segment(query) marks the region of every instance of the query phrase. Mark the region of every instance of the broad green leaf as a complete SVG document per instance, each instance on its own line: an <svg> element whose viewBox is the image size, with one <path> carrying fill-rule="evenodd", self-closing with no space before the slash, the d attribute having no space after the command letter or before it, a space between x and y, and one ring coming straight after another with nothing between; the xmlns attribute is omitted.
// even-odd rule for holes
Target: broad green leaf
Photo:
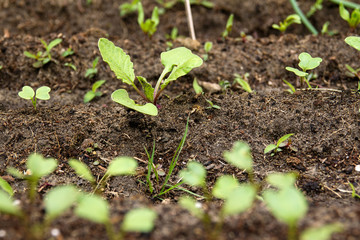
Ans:
<svg viewBox="0 0 360 240"><path fill-rule="evenodd" d="M155 116L158 114L158 110L156 106L155 105L151 103L147 103L144 105L142 105L136 104L134 100L130 99L130 98L126 90L124 89L121 89L114 91L111 96L112 100L124 106L139 112L153 116Z"/></svg>
<svg viewBox="0 0 360 240"><path fill-rule="evenodd" d="M279 147L281 143L282 143L295 134L291 133L291 134L287 134L281 137L277 142L277 147Z"/></svg>
<svg viewBox="0 0 360 240"><path fill-rule="evenodd" d="M288 71L295 73L296 75L300 77L304 77L308 75L308 73L302 71L295 68L289 67L284 68Z"/></svg>
<svg viewBox="0 0 360 240"><path fill-rule="evenodd" d="M203 89L202 88L198 83L196 78L194 78L193 85L194 90L196 94L200 94L203 93Z"/></svg>
<svg viewBox="0 0 360 240"><path fill-rule="evenodd" d="M112 71L114 72L118 79L120 79L125 83L130 85L134 85L135 73L134 74L133 64L130 59L130 56L125 53L121 48L115 46L112 42L105 38L100 38L98 44L99 49L102 57L104 61L108 63Z"/></svg>
<svg viewBox="0 0 360 240"><path fill-rule="evenodd" d="M106 175L114 176L123 175L130 175L135 174L135 171L138 165L136 160L130 157L117 157L111 161L108 168L106 172Z"/></svg>
<svg viewBox="0 0 360 240"><path fill-rule="evenodd" d="M330 224L320 227L311 228L307 229L303 232L302 233L300 237L300 240L315 240L313 239L320 240L327 240L331 239L331 235L334 233L341 232L343 231L343 226L339 223L333 223L335 224Z"/></svg>
<svg viewBox="0 0 360 240"><path fill-rule="evenodd" d="M18 206L14 205L13 201L10 196L6 193L4 191L0 190L0 212L2 212L8 214L19 216L22 215L20 208Z"/></svg>
<svg viewBox="0 0 360 240"><path fill-rule="evenodd" d="M340 2L339 7L339 11L341 18L348 22L350 21L350 14L345 8L342 2L341 4Z"/></svg>
<svg viewBox="0 0 360 240"><path fill-rule="evenodd" d="M62 42L62 39L57 38L57 39L52 40L46 48L47 52L50 52L51 49Z"/></svg>
<svg viewBox="0 0 360 240"><path fill-rule="evenodd" d="M271 190L267 190L263 192L263 197L269 209L274 216L280 221L292 226L296 225L297 222L305 216L308 208L308 205L306 199L303 194L294 187L286 188L277 191Z"/></svg>
<svg viewBox="0 0 360 240"><path fill-rule="evenodd" d="M74 204L77 200L80 193L76 188L76 187L69 185L67 185L63 186L55 187L46 194L44 202L45 204L46 214L47 218L52 219L56 218L64 212Z"/></svg>
<svg viewBox="0 0 360 240"><path fill-rule="evenodd" d="M296 174L294 173L271 173L273 174L269 174L266 178L266 181L272 185L280 189L282 189L290 187L294 187L294 186L296 179Z"/></svg>
<svg viewBox="0 0 360 240"><path fill-rule="evenodd" d="M23 90L18 93L18 94L21 98L26 99L32 99L35 95L35 93L33 89L29 86L25 86L21 89Z"/></svg>
<svg viewBox="0 0 360 240"><path fill-rule="evenodd" d="M125 216L122 225L122 229L127 232L142 232L146 233L151 231L154 227L154 223L156 218L157 218L157 215L155 211L148 208L140 208L138 209L134 209L128 212Z"/></svg>
<svg viewBox="0 0 360 240"><path fill-rule="evenodd" d="M274 144L271 144L267 145L267 146L264 150L264 154L266 154L272 151L278 147Z"/></svg>
<svg viewBox="0 0 360 240"><path fill-rule="evenodd" d="M162 89L167 86L170 82L175 80L180 77L185 75L193 69L202 65L203 61L200 57L194 54L188 49L184 47L180 47L161 53L161 62L164 66L163 74L166 73L171 72L168 77L161 86Z"/></svg>
<svg viewBox="0 0 360 240"><path fill-rule="evenodd" d="M94 99L96 95L95 92L91 91L88 91L84 96L84 103L88 103L89 102L93 99Z"/></svg>
<svg viewBox="0 0 360 240"><path fill-rule="evenodd" d="M202 164L197 162L192 161L187 164L187 168L183 170L180 171L180 176L185 183L190 185L193 186L204 186L205 183L206 171Z"/></svg>
<svg viewBox="0 0 360 240"><path fill-rule="evenodd" d="M213 189L212 190L212 194L216 197L221 199L225 199L229 197L233 192L234 190L240 186L240 185L237 179L236 179L232 176L228 175L224 175L224 176L219 177L216 182Z"/></svg>
<svg viewBox="0 0 360 240"><path fill-rule="evenodd" d="M145 78L141 76L137 76L137 78L139 81L145 94L145 95L150 102L154 102L153 101L154 88L147 82L146 78Z"/></svg>
<svg viewBox="0 0 360 240"><path fill-rule="evenodd" d="M181 196L179 200L179 205L190 212L191 214L200 219L202 219L204 216L204 212L202 208L201 209L201 204L197 202L194 198L187 196Z"/></svg>
<svg viewBox="0 0 360 240"><path fill-rule="evenodd" d="M36 90L36 95L34 96L38 99L45 100L49 100L50 98L49 92L52 90L50 88L46 86L43 86L41 87Z"/></svg>
<svg viewBox="0 0 360 240"><path fill-rule="evenodd" d="M250 148L247 143L242 142L239 141L235 142L231 151L225 151L224 153L224 157L227 162L239 168L247 171L248 172L252 172L253 170L253 162Z"/></svg>
<svg viewBox="0 0 360 240"><path fill-rule="evenodd" d="M110 215L108 202L100 197L101 196L93 195L84 195L80 200L75 212L76 215L83 218L97 223L106 224L110 221Z"/></svg>
<svg viewBox="0 0 360 240"><path fill-rule="evenodd" d="M360 37L356 36L350 36L346 38L345 37L345 42L352 47L359 51L360 51Z"/></svg>
<svg viewBox="0 0 360 240"><path fill-rule="evenodd" d="M316 58L310 57L312 56L308 53L304 52L299 55L299 59L300 61L298 65L304 72L308 70L311 70L319 66L322 61L322 59L318 57Z"/></svg>
<svg viewBox="0 0 360 240"><path fill-rule="evenodd" d="M105 80L99 80L95 82L92 86L92 91L95 92L97 92L95 91L107 81Z"/></svg>
<svg viewBox="0 0 360 240"><path fill-rule="evenodd" d="M28 158L27 163L26 161L27 168L31 170L31 177L38 178L40 178L49 174L54 171L57 166L57 161L53 158L44 158L41 154L33 153Z"/></svg>
<svg viewBox="0 0 360 240"><path fill-rule="evenodd" d="M1 177L0 178L0 188L1 188L11 196L13 196L13 190L9 183Z"/></svg>
<svg viewBox="0 0 360 240"><path fill-rule="evenodd" d="M87 165L77 160L73 159L71 159L70 161L69 159L69 164L75 171L78 176L92 183L96 182L95 181L95 179L92 174L90 170Z"/></svg>
<svg viewBox="0 0 360 240"><path fill-rule="evenodd" d="M238 187L239 188L234 189L232 193L227 197L223 206L222 211L225 216L229 216L233 215L238 214L245 211L251 207L255 199L257 190L256 191L256 187L250 184L243 184Z"/></svg>
<svg viewBox="0 0 360 240"><path fill-rule="evenodd" d="M15 177L20 179L24 179L25 177L25 175L23 174L17 169L13 167L9 167L7 170L8 173Z"/></svg>

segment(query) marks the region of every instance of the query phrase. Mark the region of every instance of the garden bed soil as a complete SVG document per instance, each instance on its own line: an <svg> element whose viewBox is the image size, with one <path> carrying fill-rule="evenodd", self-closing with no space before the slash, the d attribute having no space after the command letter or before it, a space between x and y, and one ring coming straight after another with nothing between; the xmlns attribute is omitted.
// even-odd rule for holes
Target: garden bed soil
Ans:
<svg viewBox="0 0 360 240"><path fill-rule="evenodd" d="M108 37L130 55L137 75L144 76L154 84L161 72L160 53L167 49L165 35L175 26L179 28L180 35L188 36L184 6L178 4L161 16L159 30L150 41L141 31L136 23L136 14L120 19L118 7L123 1L93 0L90 6L84 1L48 0L5 0L0 3L0 28L3 34L0 39L0 133L0 176L8 180L15 190L15 198L20 200L25 211L33 212L33 221L40 221L43 217L42 198L54 186L73 183L85 191L90 190L90 184L76 176L68 164L69 159L74 158L86 163L96 177L101 177L110 161L118 156L130 156L138 159L139 165L135 177L113 177L104 189L103 196L110 202L113 225L120 225L126 211L143 205L155 209L158 215L155 228L150 234L128 234L126 239L207 239L208 235L201 222L177 205L177 200L184 192L174 190L160 199L153 199L143 182L147 171L147 158L144 147L150 150L156 141L155 161L166 171L184 132L189 117L189 131L171 182L178 181L178 173L191 159L206 165L208 187L212 188L216 179L225 174L231 174L243 182L248 180L248 175L224 162L223 153L239 140L247 142L251 148L254 161L255 180L261 183L270 172L297 172L299 176L296 185L305 195L309 203L308 215L299 223L301 231L309 227L317 227L328 223L339 222L344 226L343 232L334 234L332 239L355 240L360 236L360 201L351 197L350 181L360 193L360 172L354 168L360 164L360 97L357 91L357 79L346 75L346 63L357 69L359 65L359 53L344 42L344 38L350 34L348 27L338 14L338 8L329 2L311 20L319 30L325 21L331 21L330 28L340 32L334 36L313 36L301 25L291 26L287 34L281 35L270 27L272 23L278 22L293 12L290 3L284 0L261 1L217 0L213 9L195 5L193 10L199 44L190 40L176 40L173 47L185 45L200 56L204 54L203 45L204 41L212 41L214 45L206 62L186 76L170 84L159 102L159 115L153 118L126 108L110 100L111 93L118 88L127 88L132 98L137 99L136 94L113 75L106 63L99 61L98 74L92 79L84 78L85 72L99 53L97 45L99 37ZM285 225L275 220L262 201L257 201L249 211L226 220L220 239L286 239L287 229ZM27 157L34 152L56 158L59 164L54 173L42 179L40 184L48 184L39 193L36 206L30 205L25 194L25 183L8 175L6 169L11 166L24 170ZM50 226L61 230L57 239L107 239L104 227L78 218L68 212ZM295 75L285 70L286 66L297 67L299 53L305 51L324 60L315 71L318 77L310 82L319 88L310 90L302 89ZM33 60L24 56L23 51L36 52L42 49L40 38L49 41L56 38L64 40L51 51L58 64L51 62L38 70L32 67ZM33 110L31 103L18 97L18 93L25 84L36 88L45 85L52 88L50 101L39 101L37 111ZM6 230L5 239L27 239L23 227L16 218L0 214L0 230ZM297 151L287 149L273 156L264 153L264 148L287 133L294 133L291 144ZM221 90L218 84L225 80L233 82L235 73L242 75L249 73L248 82L255 92L247 93L237 86ZM104 95L87 104L83 104L83 97L95 81L105 78L106 82L100 89ZM204 98L195 94L191 84L195 77L202 83L206 97L222 109L210 108ZM234 28L228 40L220 37L230 12L235 14ZM214 222L222 202L215 201L208 206ZM289 94L284 78L302 90ZM146 14L150 14L155 1L143 1ZM60 56L70 46L76 54L66 58ZM309 1L299 1L302 9L309 9ZM75 64L77 71L63 65L68 62ZM240 38L241 30L252 38ZM185 187L201 195L198 188Z"/></svg>

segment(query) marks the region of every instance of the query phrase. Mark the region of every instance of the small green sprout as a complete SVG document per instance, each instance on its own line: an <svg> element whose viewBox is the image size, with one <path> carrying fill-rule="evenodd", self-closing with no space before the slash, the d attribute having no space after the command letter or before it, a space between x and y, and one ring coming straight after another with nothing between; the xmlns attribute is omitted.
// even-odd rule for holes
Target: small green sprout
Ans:
<svg viewBox="0 0 360 240"><path fill-rule="evenodd" d="M265 148L264 153L265 154L270 153L268 152L273 152L272 155L272 156L276 153L282 151L282 148L287 147L289 147L291 143L291 139L288 139L295 134L291 133L291 134L287 134L283 136L278 140L276 144L270 144Z"/></svg>
<svg viewBox="0 0 360 240"><path fill-rule="evenodd" d="M70 56L74 54L74 52L71 48L70 46L68 49L64 51L61 55L62 57L66 57Z"/></svg>
<svg viewBox="0 0 360 240"><path fill-rule="evenodd" d="M196 78L194 78L193 85L194 90L197 95L202 95L207 103L211 106L207 107L208 108L221 109L221 107L217 105L216 105L210 100L205 97L205 94L202 88L199 84Z"/></svg>
<svg viewBox="0 0 360 240"><path fill-rule="evenodd" d="M355 9L351 14L351 16L348 10L346 10L342 2L340 2L339 6L339 10L341 18L348 22L350 28L353 30L359 25L360 21L360 11L359 9Z"/></svg>
<svg viewBox="0 0 360 240"><path fill-rule="evenodd" d="M349 182L349 184L352 190L352 197L355 198L359 198L360 200L360 195L357 194L355 188L351 182Z"/></svg>
<svg viewBox="0 0 360 240"><path fill-rule="evenodd" d="M224 32L222 33L222 37L224 38L229 37L227 36L231 33L233 26L233 24L234 14L231 14L228 19L226 25Z"/></svg>
<svg viewBox="0 0 360 240"><path fill-rule="evenodd" d="M93 60L92 65L92 67L87 69L85 74L85 78L91 79L98 73L98 69L96 68L99 60L99 57L97 57Z"/></svg>
<svg viewBox="0 0 360 240"><path fill-rule="evenodd" d="M24 86L20 92L18 94L21 98L31 100L34 108L36 110L37 99L44 100L49 100L50 98L49 92L52 90L49 87L45 86L43 86L37 89L35 94L34 90L29 86Z"/></svg>
<svg viewBox="0 0 360 240"><path fill-rule="evenodd" d="M155 7L153 10L152 14L151 19L148 19L144 20L144 13L142 5L140 0L137 5L138 7L138 18L137 20L139 25L144 33L146 34L151 38L153 34L157 31L157 27L159 23L159 18L158 7Z"/></svg>
<svg viewBox="0 0 360 240"><path fill-rule="evenodd" d="M249 93L253 93L253 91L250 86L248 82L248 79L247 79L249 75L249 73L245 73L243 77L238 74L234 74L235 77L234 82L234 83L238 83L242 88L244 90Z"/></svg>
<svg viewBox="0 0 360 240"><path fill-rule="evenodd" d="M345 37L345 42L350 46L354 48L359 51L360 51L360 37L356 36L350 36L346 38ZM358 85L358 90L360 90L360 68L356 69L354 69L348 65L346 63L346 67L352 75L352 77L356 76L359 80Z"/></svg>
<svg viewBox="0 0 360 240"><path fill-rule="evenodd" d="M289 89L287 91L291 93L292 94L296 92L296 88L289 82L287 80L283 79L283 81L287 86L288 84Z"/></svg>
<svg viewBox="0 0 360 240"><path fill-rule="evenodd" d="M84 97L84 103L88 103L89 102L96 97L100 97L102 94L102 92L97 91L98 88L103 85L106 81L107 80L99 80L95 82L92 86L92 90L87 92Z"/></svg>
<svg viewBox="0 0 360 240"><path fill-rule="evenodd" d="M48 44L43 40L41 38L41 43L42 43L45 49L45 52L40 51L35 54L33 54L27 51L24 52L24 55L29 58L35 59L36 61L37 62L33 63L33 67L38 68L42 67L43 66L52 60L51 51L54 47L62 42L62 39L56 38L58 39L53 40Z"/></svg>
<svg viewBox="0 0 360 240"><path fill-rule="evenodd" d="M169 41L166 41L167 47L168 45L167 51L171 49L173 47L173 43L172 41L176 40L178 37L178 30L175 26L171 31L171 33L170 34L166 34L166 39Z"/></svg>
<svg viewBox="0 0 360 240"><path fill-rule="evenodd" d="M72 63L66 62L68 63L64 63L64 66L69 67L75 71L77 70L77 67Z"/></svg>
<svg viewBox="0 0 360 240"><path fill-rule="evenodd" d="M211 50L213 46L213 43L208 41L208 43L207 41L204 45L204 49L205 53L203 56L203 60L206 61L208 60L209 53Z"/></svg>
<svg viewBox="0 0 360 240"><path fill-rule="evenodd" d="M327 34L325 35L332 36L338 34L338 31L336 30L329 30L329 27L330 23L331 22L327 21L323 24L321 32L322 36L323 35Z"/></svg>
<svg viewBox="0 0 360 240"><path fill-rule="evenodd" d="M139 0L134 0L130 3L124 3L119 6L120 13L120 17L123 17L132 13L136 12L138 9L138 3L141 1Z"/></svg>
<svg viewBox="0 0 360 240"><path fill-rule="evenodd" d="M195 5L201 5L208 8L212 8L214 7L214 3L211 2L206 0L190 0L190 4Z"/></svg>
<svg viewBox="0 0 360 240"><path fill-rule="evenodd" d="M307 12L306 17L308 17L308 18L312 16L317 11L322 10L323 7L322 2L323 4L323 0L316 0L316 1L311 7L309 11Z"/></svg>
<svg viewBox="0 0 360 240"><path fill-rule="evenodd" d="M137 87L135 83L135 75L132 63L129 56L120 48L115 46L112 42L104 38L100 38L98 44L101 55L104 61L108 63L112 71L114 72L118 79L121 79L125 83L132 86L136 91L147 103L143 105L136 104L134 100L130 99L128 92L124 89L120 89L113 92L111 96L112 100L124 106L145 114L155 116L159 113L156 104L161 93L170 82L176 80L180 77L185 75L193 69L202 65L203 61L200 57L194 54L188 49L184 47L179 47L166 52L161 53L161 62L164 66L164 69L157 81L155 88L150 85L144 77L136 76L144 92L141 92Z"/></svg>
<svg viewBox="0 0 360 240"><path fill-rule="evenodd" d="M287 17L283 22L279 22L279 26L278 24L274 24L273 23L272 28L279 30L282 33L284 33L290 25L295 24L301 24L301 19L298 14L294 14L287 16Z"/></svg>
<svg viewBox="0 0 360 240"><path fill-rule="evenodd" d="M318 58L312 58L310 54L305 52L302 52L299 56L300 63L298 64L302 71L298 69L290 67L286 67L285 69L289 71L294 73L301 78L301 83L303 83L305 81L307 84L309 89L311 89L312 88L307 77L310 74L305 71L314 69L319 66L322 61L322 58L316 57Z"/></svg>

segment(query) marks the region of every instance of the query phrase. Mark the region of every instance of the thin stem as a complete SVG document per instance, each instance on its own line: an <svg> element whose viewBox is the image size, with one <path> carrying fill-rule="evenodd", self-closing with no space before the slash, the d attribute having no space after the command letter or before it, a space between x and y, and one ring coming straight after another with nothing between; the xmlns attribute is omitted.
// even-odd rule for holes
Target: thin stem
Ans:
<svg viewBox="0 0 360 240"><path fill-rule="evenodd" d="M297 228L296 224L289 224L288 229L288 240L296 240Z"/></svg>
<svg viewBox="0 0 360 240"><path fill-rule="evenodd" d="M34 98L31 98L32 103L35 110L36 112L36 104L37 100L36 97L32 97Z"/></svg>
<svg viewBox="0 0 360 240"><path fill-rule="evenodd" d="M300 17L302 22L308 29L313 35L318 35L318 31L315 28L310 22L299 7L296 1L297 0L289 0L294 10L299 16Z"/></svg>
<svg viewBox="0 0 360 240"><path fill-rule="evenodd" d="M341 0L328 0L331 2L335 3L339 5L341 3L346 7L352 8L355 9L360 9L360 4L355 3L347 1Z"/></svg>
<svg viewBox="0 0 360 240"><path fill-rule="evenodd" d="M93 191L92 194L96 193L99 188L104 181L105 183L106 178L107 180L108 175L106 173L100 180Z"/></svg>
<svg viewBox="0 0 360 240"><path fill-rule="evenodd" d="M109 222L105 224L106 231L109 239L111 240L115 240L118 239L115 234L113 227L110 222ZM119 239L123 239L120 235L119 238Z"/></svg>
<svg viewBox="0 0 360 240"><path fill-rule="evenodd" d="M192 15L191 11L190 0L185 0L185 5L187 17L189 30L191 35L191 38L194 40L196 40L195 33L195 31L193 23Z"/></svg>
<svg viewBox="0 0 360 240"><path fill-rule="evenodd" d="M142 92L137 88L135 84L132 85L133 87L140 96L147 102L149 102L149 101L146 96L145 96L143 92Z"/></svg>
<svg viewBox="0 0 360 240"><path fill-rule="evenodd" d="M156 84L153 95L153 103L156 104L156 100L157 100L159 94L158 93L160 85L161 84L163 79L168 72L169 72L166 67L161 74Z"/></svg>

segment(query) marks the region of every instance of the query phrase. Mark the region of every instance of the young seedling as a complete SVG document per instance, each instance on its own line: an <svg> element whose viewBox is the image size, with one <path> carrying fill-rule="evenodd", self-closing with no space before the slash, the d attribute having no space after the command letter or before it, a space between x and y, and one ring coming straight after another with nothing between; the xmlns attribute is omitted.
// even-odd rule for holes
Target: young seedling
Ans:
<svg viewBox="0 0 360 240"><path fill-rule="evenodd" d="M346 38L345 37L345 42L350 46L354 48L359 51L360 51L360 37L356 36L350 36ZM346 63L346 67L352 75L352 76L356 76L359 80L358 85L358 92L360 89L360 68L356 69L354 69L348 65Z"/></svg>
<svg viewBox="0 0 360 240"><path fill-rule="evenodd" d="M322 6L323 0L316 0L316 1L311 7L309 11L307 12L306 17L308 17L308 18L312 16L317 11L319 11L324 7Z"/></svg>
<svg viewBox="0 0 360 240"><path fill-rule="evenodd" d="M41 43L42 43L45 49L45 52L40 51L35 54L29 53L31 52L25 51L24 54L25 56L36 60L35 64L34 62L32 67L39 68L43 66L52 60L51 51L54 47L62 42L62 39L59 39L59 38L52 41L48 44L43 40L41 38Z"/></svg>
<svg viewBox="0 0 360 240"><path fill-rule="evenodd" d="M66 62L68 63L64 63L64 66L68 67L74 70L75 72L77 69L77 67L72 63Z"/></svg>
<svg viewBox="0 0 360 240"><path fill-rule="evenodd" d="M213 46L212 42L207 42L204 44L204 48L205 54L203 56L203 60L206 61L208 60L209 53L211 50Z"/></svg>
<svg viewBox="0 0 360 240"><path fill-rule="evenodd" d="M205 94L202 88L198 83L196 78L194 78L193 85L194 90L197 95L202 95L207 103L211 106L207 107L209 109L213 108L216 109L221 109L221 107L217 105L213 104L213 102L212 101L207 99L205 96Z"/></svg>
<svg viewBox="0 0 360 240"><path fill-rule="evenodd" d="M176 48L161 54L161 61L165 68L157 81L155 88L150 85L144 77L136 76L142 87L143 91L142 93L135 84L135 75L132 63L129 56L120 48L115 46L112 42L102 37L99 41L99 49L104 61L108 63L112 71L114 72L118 79L120 79L125 83L132 86L136 91L147 103L143 105L136 104L129 96L127 91L124 89L120 89L113 92L111 96L113 101L132 109L142 113L154 116L158 115L158 110L156 104L159 97L162 92L169 83L176 80L180 77L185 75L193 69L202 65L203 61L200 57L194 54L188 49L184 47Z"/></svg>
<svg viewBox="0 0 360 240"><path fill-rule="evenodd" d="M299 59L300 61L298 65L303 70L295 69L297 68L288 67L284 68L288 71L292 72L298 76L299 76L301 80L301 84L305 81L309 89L313 89L312 88L309 82L309 78L305 78L310 74L306 72L306 71L314 69L319 66L322 61L322 58L316 57L318 58L312 58L311 55L305 52L303 52L299 55Z"/></svg>
<svg viewBox="0 0 360 240"><path fill-rule="evenodd" d="M283 79L283 81L287 86L288 84L289 89L287 91L291 93L292 94L296 92L296 88L289 82L287 80Z"/></svg>
<svg viewBox="0 0 360 240"><path fill-rule="evenodd" d="M321 31L322 36L323 35L327 34L325 35L332 36L338 34L338 31L336 30L329 30L329 27L330 23L331 22L327 21L323 24Z"/></svg>
<svg viewBox="0 0 360 240"><path fill-rule="evenodd" d="M353 30L359 25L360 21L360 11L359 9L355 9L351 14L351 16L348 10L346 10L342 2L339 5L339 10L341 18L348 22L350 28Z"/></svg>
<svg viewBox="0 0 360 240"><path fill-rule="evenodd" d="M248 79L247 79L249 75L249 73L245 73L243 77L238 74L234 74L234 75L235 76L234 83L238 83L242 88L245 91L249 93L253 93L253 91L250 86L248 82Z"/></svg>
<svg viewBox="0 0 360 240"><path fill-rule="evenodd" d="M138 10L138 3L141 1L139 0L134 0L130 3L124 3L119 6L120 13L120 17L125 17L125 16L135 12Z"/></svg>
<svg viewBox="0 0 360 240"><path fill-rule="evenodd" d="M291 134L287 134L283 136L278 140L276 144L270 144L265 148L264 153L265 154L269 153L270 152L274 152L270 155L272 156L278 152L282 151L282 148L286 147L290 147L291 143L291 139L288 139L295 134L291 133Z"/></svg>
<svg viewBox="0 0 360 240"><path fill-rule="evenodd" d="M352 190L352 196L353 198L357 198L360 199L360 195L356 193L356 192L355 188L351 182L349 182L349 184Z"/></svg>
<svg viewBox="0 0 360 240"><path fill-rule="evenodd" d="M87 92L84 97L84 103L88 103L89 102L96 97L100 97L102 94L102 92L96 90L99 88L99 87L103 85L106 81L107 80L99 80L95 82L92 86L92 90Z"/></svg>
<svg viewBox="0 0 360 240"><path fill-rule="evenodd" d="M91 79L98 73L98 69L96 68L99 60L99 57L97 57L93 60L92 65L92 67L87 69L85 74L85 78Z"/></svg>
<svg viewBox="0 0 360 240"><path fill-rule="evenodd" d="M148 19L144 20L144 13L141 1L137 3L138 11L138 18L137 20L139 25L144 33L148 35L149 38L151 38L153 34L157 31L157 27L159 23L159 18L158 7L154 7L152 14L151 19Z"/></svg>
<svg viewBox="0 0 360 240"><path fill-rule="evenodd" d="M18 94L21 98L31 100L32 103L35 110L36 110L37 99L44 100L49 100L50 98L49 92L52 90L49 87L45 86L43 86L37 89L35 94L34 90L29 86L24 86L20 92Z"/></svg>
<svg viewBox="0 0 360 240"><path fill-rule="evenodd" d="M70 56L74 54L74 52L71 48L70 46L68 49L64 51L61 55L63 56L61 57L66 57Z"/></svg>
<svg viewBox="0 0 360 240"><path fill-rule="evenodd" d="M214 3L211 2L206 0L190 0L190 4L193 5L199 5L203 6L207 8L212 8L214 7Z"/></svg>
<svg viewBox="0 0 360 240"><path fill-rule="evenodd" d="M230 33L231 33L233 26L233 24L234 14L231 14L228 19L226 25L224 32L222 33L222 37L225 38L227 38Z"/></svg>
<svg viewBox="0 0 360 240"><path fill-rule="evenodd" d="M279 22L279 26L278 24L274 24L273 23L272 28L279 30L282 34L286 31L289 26L296 23L297 24L301 24L301 19L298 14L294 14L287 16L287 17L283 22Z"/></svg>
<svg viewBox="0 0 360 240"><path fill-rule="evenodd" d="M173 46L173 41L177 39L178 37L178 29L175 27L172 29L170 34L166 34L166 39L169 41L166 41L167 47L168 45L167 51L171 49Z"/></svg>

